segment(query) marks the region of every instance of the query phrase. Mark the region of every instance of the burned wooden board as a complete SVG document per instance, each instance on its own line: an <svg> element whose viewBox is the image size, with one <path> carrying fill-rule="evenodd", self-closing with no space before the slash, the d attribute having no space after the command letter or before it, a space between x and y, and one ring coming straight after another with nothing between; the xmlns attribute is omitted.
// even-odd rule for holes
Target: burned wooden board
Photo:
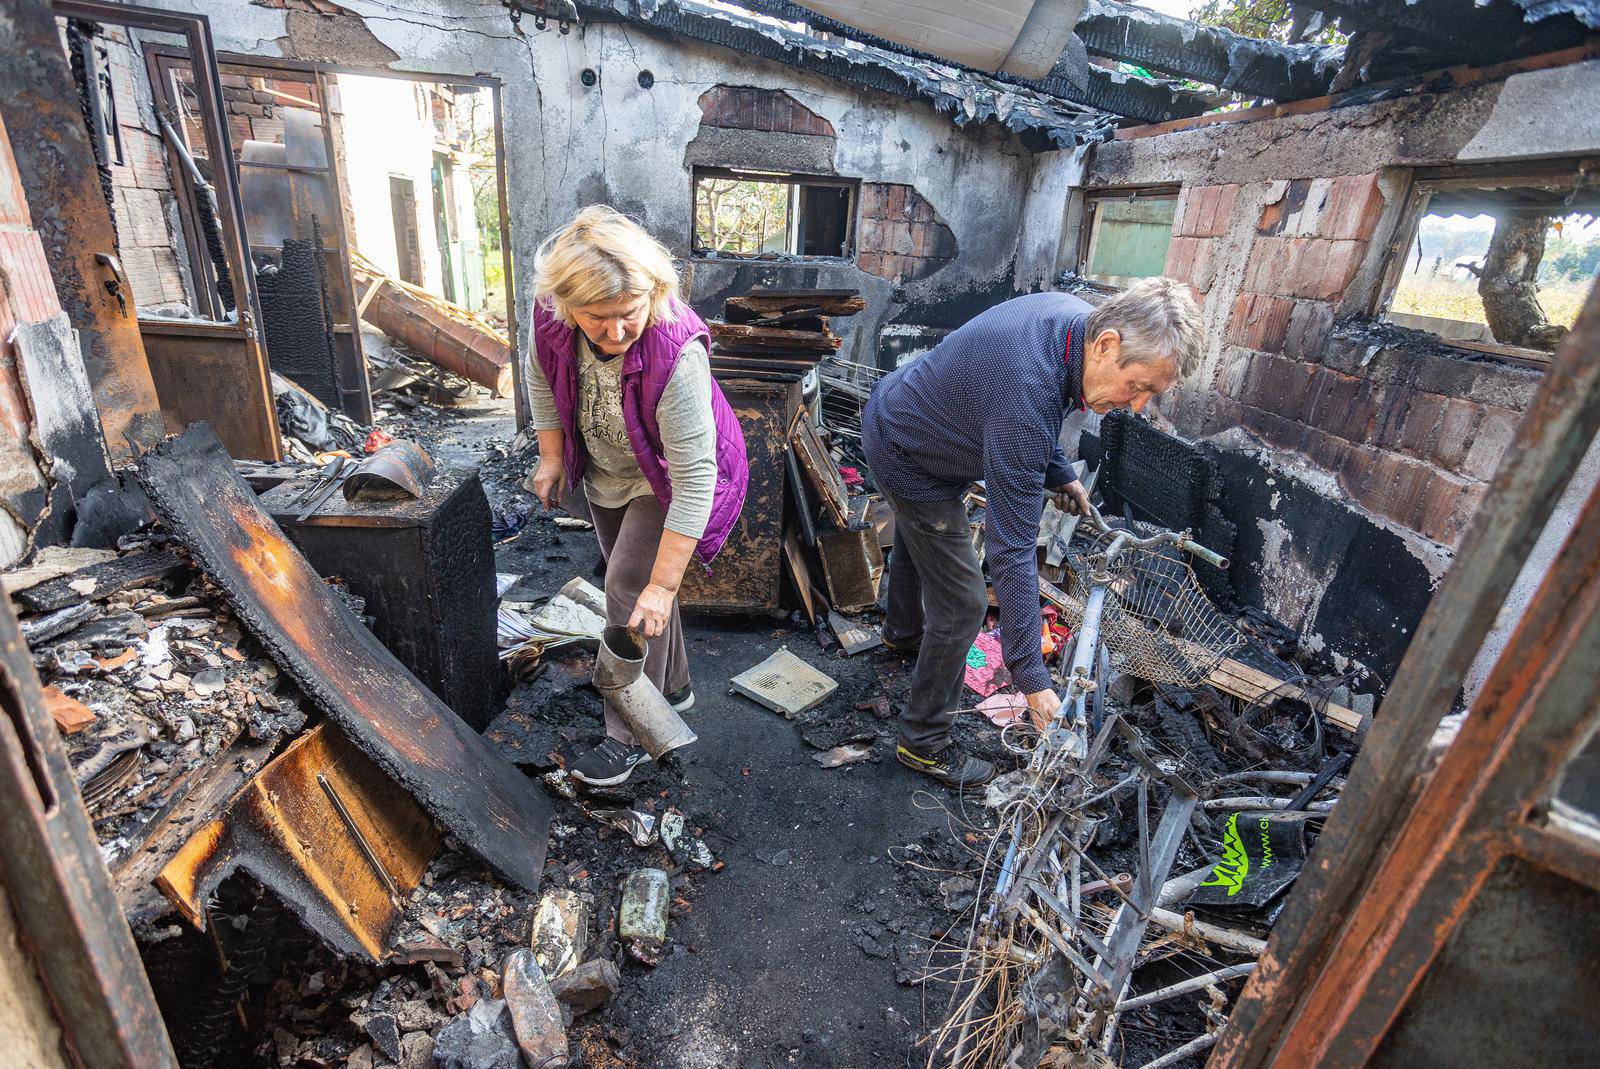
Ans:
<svg viewBox="0 0 1600 1069"><path fill-rule="evenodd" d="M818 532L817 546L832 607L840 613L858 612L875 606L878 601L880 582L886 564L874 528L864 524L840 531Z"/></svg>
<svg viewBox="0 0 1600 1069"><path fill-rule="evenodd" d="M736 313L752 313L757 316L772 316L799 309L815 309L824 314L836 316L848 316L865 310L866 303L857 290L840 289L830 290L809 290L753 291L744 295L727 298L724 303L724 309L730 316Z"/></svg>
<svg viewBox="0 0 1600 1069"><path fill-rule="evenodd" d="M188 562L176 552L154 550L129 554L82 568L15 593L13 598L27 610L34 612L52 612L90 601L104 599L119 591L162 581L188 568Z"/></svg>
<svg viewBox="0 0 1600 1069"><path fill-rule="evenodd" d="M538 887L547 845L550 805L546 796L426 688L360 623L262 510L209 427L200 422L146 455L139 466L140 481L162 518L227 597L234 610L280 665L363 752L413 795L428 812L507 879L531 891Z"/></svg>
<svg viewBox="0 0 1600 1069"><path fill-rule="evenodd" d="M841 529L849 526L848 508L849 504L848 493L836 466L818 434L816 427L808 417L797 420L790 436L790 443L813 490L821 502L824 510L834 525Z"/></svg>
<svg viewBox="0 0 1600 1069"><path fill-rule="evenodd" d="M843 341L829 330L817 331L716 322L708 324L717 348L734 352L811 352L821 354L837 352Z"/></svg>
<svg viewBox="0 0 1600 1069"><path fill-rule="evenodd" d="M223 879L240 868L247 871L290 906L305 924L337 952L375 962L386 960L409 899L442 837L421 807L326 720L297 739L230 800L224 814L202 825L160 872L156 884L190 922L204 929L207 902Z"/></svg>
<svg viewBox="0 0 1600 1069"><path fill-rule="evenodd" d="M1297 686L1231 658L1224 658L1209 674L1207 682L1217 689L1250 702L1257 702L1269 695L1276 695L1304 702L1315 707L1313 696ZM1358 733L1364 730L1363 717L1354 710L1329 702L1322 712L1324 719L1347 732Z"/></svg>

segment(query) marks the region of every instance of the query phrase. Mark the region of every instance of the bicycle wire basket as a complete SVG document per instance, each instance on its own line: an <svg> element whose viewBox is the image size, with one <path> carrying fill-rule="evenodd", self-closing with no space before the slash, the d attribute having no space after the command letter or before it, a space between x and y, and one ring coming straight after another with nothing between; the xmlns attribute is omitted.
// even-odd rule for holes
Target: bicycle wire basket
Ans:
<svg viewBox="0 0 1600 1069"><path fill-rule="evenodd" d="M1153 682L1190 686L1203 682L1225 657L1244 644L1244 637L1227 617L1220 613L1201 590L1186 553L1171 544L1147 548L1129 546L1121 551L1113 568L1102 613L1100 636L1114 670ZM1080 627L1093 580L1091 573L1096 558L1101 558L1116 534L1080 529L1064 560L1072 575L1065 601L1066 622L1076 630ZM1135 521L1131 530L1141 538L1157 533L1162 529Z"/></svg>

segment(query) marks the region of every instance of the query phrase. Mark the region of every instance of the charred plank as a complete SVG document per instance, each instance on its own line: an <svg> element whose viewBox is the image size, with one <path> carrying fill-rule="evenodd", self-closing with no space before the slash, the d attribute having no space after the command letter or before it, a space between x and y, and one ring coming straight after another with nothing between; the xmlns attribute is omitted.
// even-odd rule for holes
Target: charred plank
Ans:
<svg viewBox="0 0 1600 1069"><path fill-rule="evenodd" d="M550 805L546 797L409 672L342 603L260 507L208 425L199 422L142 458L138 478L165 522L225 594L236 613L280 665L353 742L469 848L509 880L531 891L538 887L547 845Z"/></svg>

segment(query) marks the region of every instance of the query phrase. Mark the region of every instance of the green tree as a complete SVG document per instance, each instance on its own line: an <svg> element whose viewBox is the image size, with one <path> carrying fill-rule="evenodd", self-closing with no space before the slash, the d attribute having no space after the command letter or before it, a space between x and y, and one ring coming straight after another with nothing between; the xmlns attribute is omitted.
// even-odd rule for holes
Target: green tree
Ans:
<svg viewBox="0 0 1600 1069"><path fill-rule="evenodd" d="M1206 0L1190 12L1191 20L1207 25L1223 27L1245 36L1289 43L1294 20L1287 0ZM1330 20L1317 32L1310 35L1309 40L1321 44L1345 44L1346 38Z"/></svg>

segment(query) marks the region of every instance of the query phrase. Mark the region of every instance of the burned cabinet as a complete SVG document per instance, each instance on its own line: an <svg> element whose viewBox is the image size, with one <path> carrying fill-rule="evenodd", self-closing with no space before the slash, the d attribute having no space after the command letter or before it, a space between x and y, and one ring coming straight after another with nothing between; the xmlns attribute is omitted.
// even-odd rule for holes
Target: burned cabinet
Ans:
<svg viewBox="0 0 1600 1069"><path fill-rule="evenodd" d="M743 509L722 550L707 569L691 564L681 588L680 601L684 609L728 613L780 612L785 504L787 434L800 403L799 384L765 382L718 376L718 382L727 401L737 415L744 435L749 468L749 482Z"/></svg>
<svg viewBox="0 0 1600 1069"><path fill-rule="evenodd" d="M301 517L297 498L306 487L303 479L285 482L262 496L262 504L320 575L339 578L364 601L377 638L456 714L481 732L497 711L500 675L496 644L496 603L490 509L476 472L455 468L441 472L416 500L350 502L336 493L310 516Z"/></svg>

